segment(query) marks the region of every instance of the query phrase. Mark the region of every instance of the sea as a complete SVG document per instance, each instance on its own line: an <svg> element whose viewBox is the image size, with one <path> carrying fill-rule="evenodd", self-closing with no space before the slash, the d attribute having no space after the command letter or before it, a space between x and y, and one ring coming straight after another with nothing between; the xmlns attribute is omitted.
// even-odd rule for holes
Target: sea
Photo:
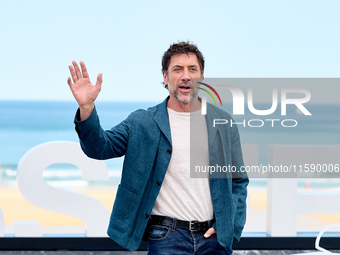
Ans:
<svg viewBox="0 0 340 255"><path fill-rule="evenodd" d="M73 123L78 103L71 101L28 101L0 100L0 154L1 186L7 186L16 185L15 182L18 164L24 155L32 148L46 142L57 141L68 141L79 142ZM287 114L282 116L279 107L271 116L256 116L246 109L245 114L241 116L233 116L240 132L242 144L250 144L259 146L259 163L266 163L268 155L268 146L272 144L298 144L321 145L340 145L340 104L310 104L308 109L312 116L307 116L303 114L295 107L288 105ZM80 172L75 166L68 164L55 164L48 167L44 173L44 179L49 182L53 182L62 186L79 186L118 185L120 178L123 158L106 160L109 171L110 181L104 184L99 182L82 180ZM96 107L103 129L109 129L122 121L132 112L138 109L145 109L159 102L97 102ZM323 182L319 179L317 187L328 186L339 187L339 182L327 180ZM252 181L253 187L264 188L266 181L260 179ZM269 109L272 105L266 104L257 104L257 109ZM222 108L232 114L232 104L225 104Z"/></svg>
<svg viewBox="0 0 340 255"><path fill-rule="evenodd" d="M74 119L78 106L76 102L68 101L0 101L0 154L1 186L16 186L16 177L18 164L24 155L33 148L43 143L54 141L66 141L79 142L77 134L75 130ZM100 186L115 185L119 182L122 168L123 158L119 158L106 161L109 171L110 181L103 182L97 181L86 181L81 178L81 173L74 165L61 163L50 165L44 172L44 180L55 186L72 187ZM157 103L151 102L96 102L96 108L100 116L101 125L105 129L109 129L122 121L132 112L138 109L145 109Z"/></svg>

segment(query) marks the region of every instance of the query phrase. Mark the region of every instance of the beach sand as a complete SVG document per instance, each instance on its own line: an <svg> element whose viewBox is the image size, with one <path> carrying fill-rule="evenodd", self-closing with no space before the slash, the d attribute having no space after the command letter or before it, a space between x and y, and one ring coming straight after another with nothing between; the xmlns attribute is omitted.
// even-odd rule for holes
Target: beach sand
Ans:
<svg viewBox="0 0 340 255"><path fill-rule="evenodd" d="M0 188L0 207L2 210L4 217L5 225L10 227L13 225L13 221L37 221L40 227L53 233L53 228L57 228L84 227L85 225L82 221L74 217L46 210L33 205L24 198L18 189L14 188ZM264 232L266 228L266 192L256 191L249 191L250 202L248 208L248 212L247 223L245 227L245 231L254 232ZM333 223L340 222L340 214L333 214L321 215L310 214L306 215L298 215L297 217L298 229L316 230L316 231L329 224ZM73 189L91 196L97 199L111 212L116 192L116 189L100 189Z"/></svg>
<svg viewBox="0 0 340 255"><path fill-rule="evenodd" d="M32 204L26 200L18 189L6 188L7 189L2 188L0 191L0 207L2 210L4 217L5 225L13 225L13 221L38 221L40 226L52 226L50 227L59 226L84 226L84 223L80 220L74 217L50 211L36 206ZM116 189L73 189L76 191L92 196L98 200L106 207L108 211L111 211L115 197L116 193Z"/></svg>

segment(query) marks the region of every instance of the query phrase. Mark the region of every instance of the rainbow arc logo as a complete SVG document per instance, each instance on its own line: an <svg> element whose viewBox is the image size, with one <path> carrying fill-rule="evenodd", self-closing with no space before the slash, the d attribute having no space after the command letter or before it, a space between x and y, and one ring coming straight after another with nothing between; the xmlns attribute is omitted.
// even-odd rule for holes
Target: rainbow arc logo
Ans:
<svg viewBox="0 0 340 255"><path fill-rule="evenodd" d="M196 82L207 87L212 91L213 91L219 100L219 101L222 107L222 102L220 97L216 90L211 86L205 83L201 82ZM216 105L217 105L216 101L212 93L206 89L199 87L198 88L204 91L208 94L210 95L213 100L215 104Z"/></svg>

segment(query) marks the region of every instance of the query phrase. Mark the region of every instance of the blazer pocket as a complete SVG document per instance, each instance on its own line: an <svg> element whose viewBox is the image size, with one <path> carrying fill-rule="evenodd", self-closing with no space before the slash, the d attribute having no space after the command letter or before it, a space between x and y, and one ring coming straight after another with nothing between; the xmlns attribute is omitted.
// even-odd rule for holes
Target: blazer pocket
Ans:
<svg viewBox="0 0 340 255"><path fill-rule="evenodd" d="M139 196L126 190L119 185L118 188L117 193L112 212L110 220L112 227L121 232L126 232L127 229L132 219L134 213L136 213L138 203L139 199Z"/></svg>

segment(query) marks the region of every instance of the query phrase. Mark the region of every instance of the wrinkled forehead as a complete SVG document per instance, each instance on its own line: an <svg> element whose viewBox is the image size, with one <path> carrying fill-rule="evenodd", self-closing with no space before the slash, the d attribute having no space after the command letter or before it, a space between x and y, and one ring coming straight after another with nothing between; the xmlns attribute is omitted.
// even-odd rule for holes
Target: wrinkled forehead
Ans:
<svg viewBox="0 0 340 255"><path fill-rule="evenodd" d="M192 53L181 53L171 56L171 57L168 69L174 66L197 66L199 69L200 67L196 54Z"/></svg>

